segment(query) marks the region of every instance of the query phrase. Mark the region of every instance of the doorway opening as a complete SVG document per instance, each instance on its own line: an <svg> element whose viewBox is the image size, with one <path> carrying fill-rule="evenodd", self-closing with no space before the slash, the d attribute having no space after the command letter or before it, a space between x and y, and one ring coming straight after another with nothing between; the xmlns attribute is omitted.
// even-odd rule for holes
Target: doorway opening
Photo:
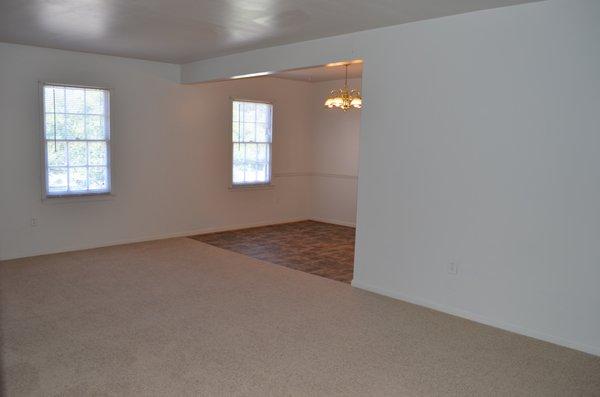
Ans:
<svg viewBox="0 0 600 397"><path fill-rule="evenodd" d="M363 65L359 59L272 73L267 76L254 74L244 78L207 84L222 84L238 107L232 111L232 134L244 144L243 155L234 151L230 159L234 172L249 169L251 174L257 162L264 160L254 147L257 143L257 115L252 113L252 103L262 102L272 104L272 129L269 144L270 151L268 163L270 178L264 185L240 189L233 187L227 205L248 208L257 207L254 218L245 222L249 227L222 228L216 232L192 236L196 240L279 265L350 284L353 278L358 176L358 167L361 107L357 100L360 96ZM347 95L347 107L338 106ZM246 110L244 99L250 104Z"/></svg>

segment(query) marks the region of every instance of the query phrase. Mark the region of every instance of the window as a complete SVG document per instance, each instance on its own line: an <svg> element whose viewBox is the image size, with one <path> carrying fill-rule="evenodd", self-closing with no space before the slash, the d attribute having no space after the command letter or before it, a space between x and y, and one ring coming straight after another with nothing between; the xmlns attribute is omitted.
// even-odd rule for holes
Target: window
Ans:
<svg viewBox="0 0 600 397"><path fill-rule="evenodd" d="M110 192L110 92L105 89L47 84L42 84L43 104L43 140L45 179L45 197L52 197L105 194Z"/></svg>
<svg viewBox="0 0 600 397"><path fill-rule="evenodd" d="M271 183L271 155L272 133L272 104L259 102L241 101L234 100L232 116L233 121L232 132L233 155L232 178L232 186L240 186L266 185Z"/></svg>

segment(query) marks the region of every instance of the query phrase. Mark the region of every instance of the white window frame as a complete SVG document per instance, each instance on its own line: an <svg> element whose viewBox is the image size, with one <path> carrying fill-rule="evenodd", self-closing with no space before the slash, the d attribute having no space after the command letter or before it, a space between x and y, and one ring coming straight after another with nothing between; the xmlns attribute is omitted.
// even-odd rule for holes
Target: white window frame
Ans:
<svg viewBox="0 0 600 397"><path fill-rule="evenodd" d="M229 186L231 190L244 189L266 189L273 188L273 148L275 125L274 117L275 109L275 105L273 101L242 98L236 97L230 97L229 126L230 124L228 143L230 145L229 172ZM271 141L269 144L269 169L266 182L260 183L245 183L247 184L234 183L233 178L234 140L233 142L233 102L248 102L271 105Z"/></svg>
<svg viewBox="0 0 600 397"><path fill-rule="evenodd" d="M60 201L71 199L76 200L80 200L100 198L106 198L114 196L112 182L113 178L112 155L113 125L112 108L111 104L113 96L113 89L107 87L66 83L50 81L38 81L39 105L39 132L41 151L42 155L41 162L42 190L42 201L60 199ZM68 88L74 88L93 89L106 91L108 94L106 101L105 125L108 126L107 153L107 178L108 190L100 192L89 192L62 194L49 194L48 184L47 145L48 141L45 135L45 115L44 86L56 86Z"/></svg>

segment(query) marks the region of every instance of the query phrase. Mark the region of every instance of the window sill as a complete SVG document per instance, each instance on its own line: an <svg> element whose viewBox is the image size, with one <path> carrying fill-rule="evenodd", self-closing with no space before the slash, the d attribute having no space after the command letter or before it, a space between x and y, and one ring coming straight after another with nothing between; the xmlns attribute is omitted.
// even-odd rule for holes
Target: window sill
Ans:
<svg viewBox="0 0 600 397"><path fill-rule="evenodd" d="M269 190L274 189L275 185L271 183L267 184L258 184L236 185L230 185L229 190L232 191L241 191L262 190Z"/></svg>
<svg viewBox="0 0 600 397"><path fill-rule="evenodd" d="M96 194L68 195L60 196L46 196L41 199L44 204L59 204L76 203L95 202L112 200L115 196L114 193L98 193Z"/></svg>

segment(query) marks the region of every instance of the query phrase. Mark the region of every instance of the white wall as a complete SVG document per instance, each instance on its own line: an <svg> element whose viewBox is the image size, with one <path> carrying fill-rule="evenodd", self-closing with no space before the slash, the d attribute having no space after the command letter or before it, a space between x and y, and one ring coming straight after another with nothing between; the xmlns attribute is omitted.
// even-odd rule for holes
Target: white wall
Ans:
<svg viewBox="0 0 600 397"><path fill-rule="evenodd" d="M596 0L550 0L542 2L490 10L243 53L184 65L181 78L187 82L264 70L279 70L357 57L364 58L363 89L365 101L361 124L357 255L355 285L600 355L600 197L600 45L600 3ZM459 276L450 276L445 269L450 261L459 262Z"/></svg>
<svg viewBox="0 0 600 397"><path fill-rule="evenodd" d="M312 90L312 107L313 123L311 145L312 143L312 187L311 214L313 218L330 222L354 226L356 221L357 186L360 126L360 111L354 111L343 112L330 110L323 107L323 102L331 90L343 87L344 80L313 83ZM349 79L349 87L361 90L361 79Z"/></svg>
<svg viewBox="0 0 600 397"><path fill-rule="evenodd" d="M310 160L311 84L276 79L255 79L198 85L179 85L180 67L173 65L5 44L0 43L0 258L8 258L227 228L309 218ZM38 127L38 80L111 87L115 90L112 105L114 125L113 135L114 197L107 200L89 202L41 201L40 154ZM229 191L230 96L245 98L271 100L275 102L274 166L275 188L264 190ZM38 226L30 227L30 219L38 218Z"/></svg>
<svg viewBox="0 0 600 397"><path fill-rule="evenodd" d="M332 144L322 129L344 119L340 113L327 115L321 108L324 85L269 78L263 78L190 85L179 85L180 67L175 65L6 44L0 43L0 258L4 259L127 242L317 217L342 223L354 223L356 192L355 179L344 179L345 174L356 175L358 125L345 123L349 136L337 142L336 157L324 157L323 146ZM40 155L38 128L38 80L109 87L115 89L112 100L113 132L113 197L105 200L41 200ZM229 190L231 97L274 101L273 188ZM342 156L339 150L342 146L352 158ZM31 227L31 218L37 218L38 226Z"/></svg>
<svg viewBox="0 0 600 397"><path fill-rule="evenodd" d="M361 118L356 285L600 355L600 205L600 46L600 2L593 0L549 0L543 2L448 17L222 57L182 66L182 81L188 83L265 70L280 70L360 57L364 59L363 89L366 103ZM253 80L224 84L232 93L178 84L179 66L0 44L0 254L2 258L217 228L231 225L305 217L309 212L304 195L311 185L302 152L311 145L291 132L282 132L292 152L279 160L285 173L274 190L229 193L226 179L209 170L223 159L215 147L228 120L213 103L225 103L228 95L266 94ZM37 111L37 79L103 85L115 88L115 198L93 203L41 204ZM275 99L298 108L311 93L299 87L299 102ZM459 276L449 276L445 270L449 261L459 262ZM303 121L297 120L281 131L293 131ZM39 217L39 227L29 227L30 217Z"/></svg>

